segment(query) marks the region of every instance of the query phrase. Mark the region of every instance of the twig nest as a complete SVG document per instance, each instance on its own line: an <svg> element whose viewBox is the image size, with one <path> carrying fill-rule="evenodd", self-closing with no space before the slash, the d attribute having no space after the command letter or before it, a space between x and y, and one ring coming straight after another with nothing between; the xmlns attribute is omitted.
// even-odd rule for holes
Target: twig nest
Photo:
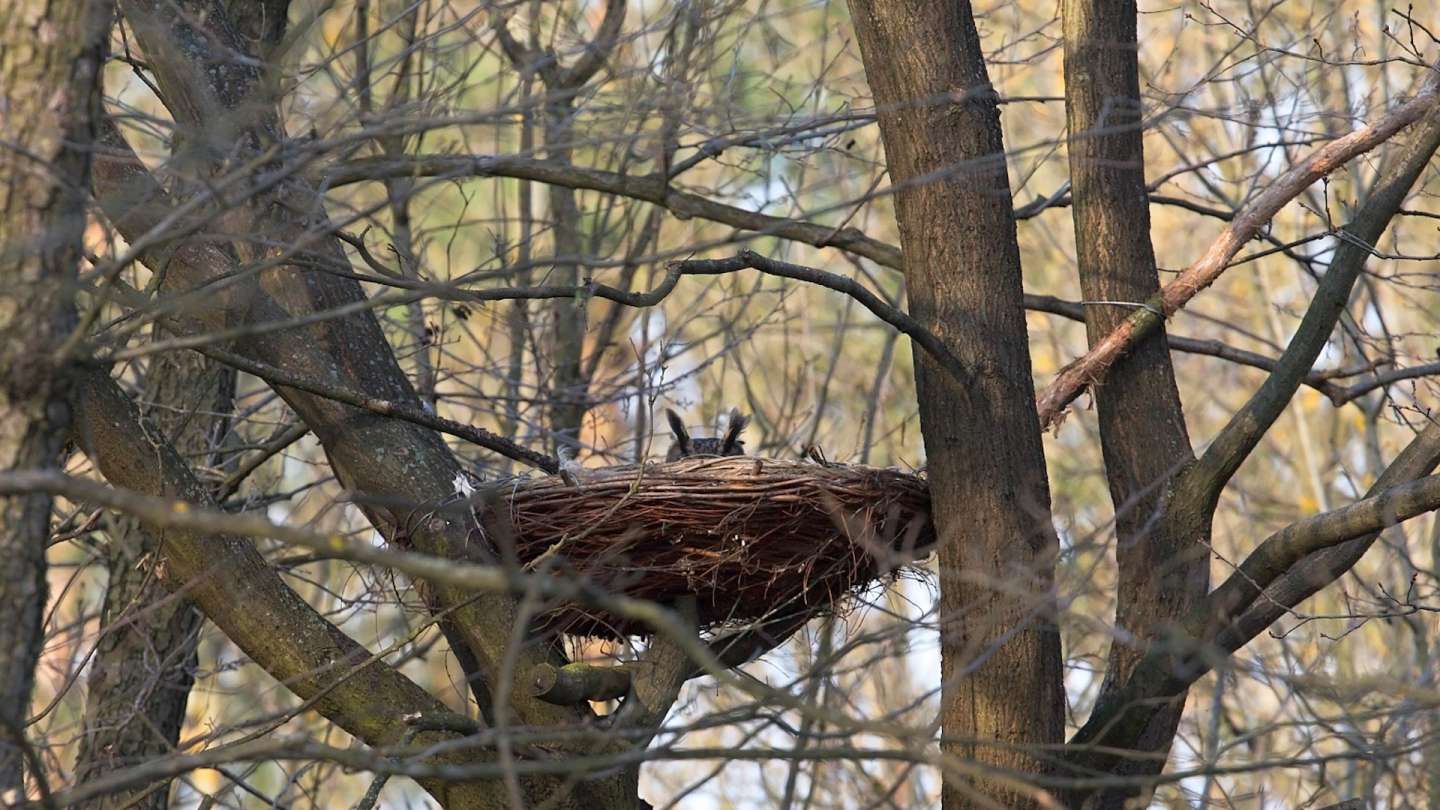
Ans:
<svg viewBox="0 0 1440 810"><path fill-rule="evenodd" d="M577 482L555 477L515 481L493 508L509 511L500 522L509 538L489 539L529 568L573 571L608 591L660 602L691 612L700 627L714 630L798 610L814 615L837 610L847 597L896 572L935 544L928 488L923 478L895 470L749 457L724 457L587 469ZM571 634L612 637L646 634L647 629L577 605L551 606L539 618L547 628Z"/></svg>

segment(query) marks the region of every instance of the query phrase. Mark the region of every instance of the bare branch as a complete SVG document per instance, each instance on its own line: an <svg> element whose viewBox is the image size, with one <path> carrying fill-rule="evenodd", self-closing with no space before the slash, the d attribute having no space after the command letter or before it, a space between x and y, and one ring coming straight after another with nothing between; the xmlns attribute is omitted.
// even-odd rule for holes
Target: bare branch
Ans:
<svg viewBox="0 0 1440 810"><path fill-rule="evenodd" d="M419 686L360 646L294 593L244 536L252 518L214 511L207 491L165 440L146 427L128 398L105 373L89 369L77 380L72 401L76 416L75 437L106 477L127 490L44 472L3 473L3 491L46 491L133 514L163 535L163 561L156 572L171 589L184 588L187 596L242 650L301 698L315 701L315 709L355 736L375 745L397 742L407 733L400 714L450 715L450 710ZM483 804L484 788L431 782L425 786L440 799L468 797ZM441 756L444 761L468 762L469 754L452 753ZM434 741L452 738L453 734L426 735Z"/></svg>
<svg viewBox="0 0 1440 810"><path fill-rule="evenodd" d="M1084 356L1068 365L1036 399L1042 427L1052 426L1062 410L1085 389L1103 379L1115 361L1212 283L1226 270L1232 257L1287 203L1314 183L1355 157L1381 145L1399 131L1431 112L1440 97L1440 70L1433 66L1417 94L1374 123L1324 145L1284 174L1240 212L1213 243L1206 253L1102 340L1096 343Z"/></svg>
<svg viewBox="0 0 1440 810"><path fill-rule="evenodd" d="M525 448L510 440L482 428L462 424L394 401L371 396L336 385L325 384L215 347L201 347L196 350L220 362L256 376L275 386L293 388L317 396L354 406L379 415L396 418L461 438L515 460L550 473L559 472L558 459Z"/></svg>
<svg viewBox="0 0 1440 810"><path fill-rule="evenodd" d="M396 177L451 177L492 176L516 178L627 197L661 206L681 218L693 217L727 225L763 236L773 235L818 247L835 247L868 258L881 265L898 269L903 265L898 247L870 238L854 227L833 227L757 213L672 188L665 178L657 175L634 176L518 156L498 155L455 156L447 155L421 155L398 160L380 157L355 159L328 166L320 171L317 182L332 187Z"/></svg>
<svg viewBox="0 0 1440 810"><path fill-rule="evenodd" d="M1088 721L1069 741L1082 760L1091 750L1129 748L1143 731L1156 706L1177 695L1212 668L1215 662L1242 646L1292 606L1337 579L1363 555L1381 529L1440 506L1439 476L1427 477L1440 462L1440 423L1431 424L1388 466L1365 499L1340 510L1311 518L1272 536L1261 547L1268 550L1252 564L1248 561L1181 623L1178 638L1154 645L1122 688L1115 690L1094 708ZM1263 598L1242 573L1248 565L1271 584ZM1247 613L1242 613L1247 603L1256 605Z"/></svg>
<svg viewBox="0 0 1440 810"><path fill-rule="evenodd" d="M260 236L260 245L283 245L287 256L312 246L338 264L346 261L339 241L310 227L310 214L322 211L317 193L299 178L292 177L247 197L242 205L227 210L228 231L247 234L206 250L185 241L166 252L147 251L146 262L166 269L160 289L167 292L207 290L210 294L186 312L194 322L191 332L218 331L235 324L275 322L346 306L365 306L365 293L354 279L313 272L288 263L276 269L273 285L245 275L225 285L237 267L266 258L248 236ZM394 541L404 528L402 539L441 558L478 553L470 544L470 524L463 521L411 521L419 507L451 493L460 466L438 433L398 419L386 419L350 405L282 386L281 393L321 441L338 478L353 488L384 500L388 508L363 510L376 527ZM247 337L235 346L238 354L303 377L335 381L375 399L419 408L420 402L372 312L357 311L344 318L323 319L305 327ZM260 78L252 72L209 71L206 66L250 59L231 50L224 16L210 6L210 13L173 19L176 32L158 24L135 29L148 56L176 61L158 72L163 88L198 81L224 81L225 87L197 90L219 96L247 136L225 142L248 159L265 160L268 132L275 144L285 142L282 132L272 131L277 112L252 83ZM424 595L432 609L453 611L443 626L460 661L483 676L469 677L477 700L487 707L486 681L504 676L499 667L507 653L516 605L505 594L462 596L441 585ZM515 710L524 722L569 723L577 716L514 691ZM554 646L528 645L520 652L522 666L564 658ZM141 172L128 164L106 179L125 183ZM185 28L198 22L206 27L196 38ZM177 49L167 38L173 35L190 47ZM117 223L122 233L136 224L122 218ZM205 0L179 0L183 10ZM149 193L144 199L165 202L163 194ZM624 787L612 779L605 789L623 791ZM192 111L175 112L182 121ZM160 0L130 0L150 5Z"/></svg>
<svg viewBox="0 0 1440 810"><path fill-rule="evenodd" d="M849 295L879 318L908 336L960 381L968 380L969 374L959 359L954 356L936 336L907 314L891 306L854 279L803 266L766 258L750 250L746 250L730 259L678 261L671 263L671 268L684 275L709 275L729 273L746 268L753 268L768 274L807 282Z"/></svg>
<svg viewBox="0 0 1440 810"><path fill-rule="evenodd" d="M581 57L570 67L562 70L558 78L558 88L577 88L589 81L604 64L615 47L622 26L625 19L629 0L607 0L603 19L594 39L586 44Z"/></svg>
<svg viewBox="0 0 1440 810"><path fill-rule="evenodd" d="M1298 387L1310 371L1349 301L1351 291L1371 255L1355 241L1368 245L1378 241L1440 146L1440 105L1429 107L1411 142L1385 172L1358 213L1344 229L1352 238L1342 240L1327 273L1323 276L1292 340L1261 387L1215 437L1197 464L1186 473L1184 484L1201 501L1212 502L1285 408Z"/></svg>
<svg viewBox="0 0 1440 810"><path fill-rule="evenodd" d="M47 470L0 471L0 494L43 492L128 513L156 528L227 537L235 553L253 554L253 546L234 543L237 536L271 539L343 559L391 568L415 578L478 593L534 594L599 607L614 615L650 627L674 644L703 672L756 698L808 711L803 703L728 672L729 668L697 637L686 622L667 609L649 601L607 593L586 582L496 566L467 563L411 552L394 551L338 534L323 534L271 521L260 514L221 512L204 506L204 496L192 500L150 496ZM248 589L277 577L256 553L254 562L245 564L245 578L206 576L205 582L227 583ZM203 543L195 548L205 566L193 569L194 577L213 572L216 552ZM381 673L383 679L404 678L381 664L361 658L361 672ZM274 601L232 598L229 613L255 613L248 605ZM445 714L445 710L420 689L425 698L422 713ZM899 729L880 723L859 722L856 727L899 734ZM346 669L341 689L360 688L356 672ZM196 594L195 599L212 619L211 609L225 617L219 606ZM250 631L238 624L226 632L232 639L249 637ZM376 718L390 724L398 717L394 704ZM374 693L372 700L398 699L393 683L383 690L390 698ZM173 467L168 462L162 475L173 475ZM194 499L201 490L193 489L184 493ZM263 578L257 566L272 572ZM407 680L405 690L419 690ZM336 721L348 729L346 717ZM304 613L298 604L291 613ZM332 664L348 658L330 658ZM389 729L398 738L399 727ZM257 654L269 660L262 648Z"/></svg>

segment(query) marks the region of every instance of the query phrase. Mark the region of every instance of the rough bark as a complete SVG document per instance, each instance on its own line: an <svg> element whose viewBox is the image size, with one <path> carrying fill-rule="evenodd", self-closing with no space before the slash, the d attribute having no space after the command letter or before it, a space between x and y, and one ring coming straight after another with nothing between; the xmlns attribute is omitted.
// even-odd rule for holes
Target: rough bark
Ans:
<svg viewBox="0 0 1440 810"><path fill-rule="evenodd" d="M1053 577L1056 542L1050 523L1049 492L1034 399L1021 286L1021 268L995 94L989 83L969 2L928 3L917 0L852 0L851 7L867 76L876 103L891 179L897 189L897 211L912 316L940 339L965 370L958 374L941 366L926 352L915 350L920 415L940 546L943 751L949 755L1024 773L1044 774L1050 770L1046 755L1032 747L1061 741L1063 700L1059 639L1053 620ZM997 778L946 782L942 795L945 808L980 806L1036 807L1036 793L1021 782Z"/></svg>
<svg viewBox="0 0 1440 810"><path fill-rule="evenodd" d="M108 577L96 653L90 665L85 704L84 731L75 767L76 781L89 781L175 750L193 680L202 614L183 596L172 594L155 574L154 565L160 539L142 525L121 517L110 535L105 560ZM156 356L143 379L147 398L145 416L184 458L202 459L211 467L219 461L217 450L227 426L236 372L194 353L173 352ZM88 808L135 807L162 810L170 805L168 785L157 785L136 793L119 793L85 803Z"/></svg>
<svg viewBox="0 0 1440 810"><path fill-rule="evenodd" d="M1163 326L1118 362L1095 394L1106 474L1114 510L1118 569L1116 629L1102 692L1123 684L1144 652L1145 640L1155 638L1166 624L1186 615L1208 589L1207 518L1197 522L1165 518L1176 474L1194 461ZM1135 0L1066 0L1062 5L1065 55L1064 70L1076 254L1084 301L1143 303L1160 290L1152 244L1142 139L1143 107L1139 91ZM1084 308L1088 340L1092 346L1127 319L1134 308L1108 303L1091 303ZM1184 707L1181 699L1160 709L1140 747L1144 753L1167 752ZM1165 758L1141 757L1121 761L1119 770L1126 775L1159 773ZM1095 793L1095 807L1119 807L1134 794L1131 789Z"/></svg>
<svg viewBox="0 0 1440 810"><path fill-rule="evenodd" d="M33 0L8 6L8 18L0 30L0 370L0 469L36 469L57 466L70 416L65 405L67 374L63 348L75 327L74 282L81 258L85 216L84 204L99 101L97 86L110 7L104 1L52 2ZM24 725L43 637L42 616L47 600L45 553L52 499L41 494L0 498L0 648L0 801L23 796Z"/></svg>

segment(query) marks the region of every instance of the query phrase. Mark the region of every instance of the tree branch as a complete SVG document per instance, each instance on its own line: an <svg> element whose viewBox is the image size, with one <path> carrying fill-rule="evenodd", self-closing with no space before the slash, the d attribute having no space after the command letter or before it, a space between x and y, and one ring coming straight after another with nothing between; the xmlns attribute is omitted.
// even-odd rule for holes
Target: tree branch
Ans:
<svg viewBox="0 0 1440 810"><path fill-rule="evenodd" d="M253 605L303 601L293 594L236 598L232 589L270 591L269 580L280 581L249 543L237 542L238 537L267 538L346 560L391 568L414 578L478 593L532 594L596 607L649 628L671 641L703 672L753 697L800 709L804 703L728 673L728 668L675 612L649 601L605 592L584 579L568 579L498 566L467 563L414 552L393 551L362 540L275 523L258 513L226 513L210 507L198 482L176 477L174 450L151 443L147 452L161 451L166 457L162 471L151 471L106 453L98 444L91 445L121 481L131 476L159 476L182 497L157 497L47 470L0 471L0 494L45 492L132 515L156 529L222 536L227 547L218 550L197 539L174 546L175 576L191 577L233 600L229 607L196 595L195 599L210 617L209 604L246 642L231 636L243 648L254 643L260 656L249 652L263 666L271 659L255 628L234 616L254 614ZM451 713L412 682L378 662L366 661L363 667L330 688L331 693L370 687L385 692L373 694L361 705L376 708L392 699L383 712L340 718L336 723L365 739L392 728L408 705L414 704L413 689L425 697L422 713L445 714ZM103 427L103 441L137 453L147 434L135 419L116 419L111 427L102 425L115 403L85 402L89 410L81 420L86 430ZM347 659L331 652L338 645L353 649L354 642L335 629L331 641L305 654L330 656L296 677L302 686ZM124 397L108 378L105 384L91 382L87 397ZM296 604L292 612L298 616L311 608ZM120 431L133 430L130 441L121 441ZM216 559L223 560L224 576L217 576ZM368 680L358 673L371 673L368 687L355 685ZM889 728L857 721L859 727ZM284 634L279 628L268 628L267 633ZM113 394L102 390L105 385L115 388ZM179 559L180 551L195 557ZM293 678L290 687L301 695ZM384 728L369 728L378 721ZM262 611L262 619L275 618Z"/></svg>
<svg viewBox="0 0 1440 810"><path fill-rule="evenodd" d="M1236 570L1208 598L1209 618L1207 627L1199 634L1199 638L1218 638L1222 630L1230 624L1267 588L1307 556L1360 536L1386 528L1440 507L1440 476L1428 476L1418 480L1395 486L1342 508L1301 520L1270 536L1248 555Z"/></svg>
<svg viewBox="0 0 1440 810"><path fill-rule="evenodd" d="M523 157L503 155L420 155L397 160L383 157L362 158L334 164L320 170L315 181L326 188L362 182L381 181L393 177L508 177L605 193L646 202L665 208L681 219L695 217L765 236L775 236L819 247L839 248L895 269L902 268L900 249L869 237L854 227L837 228L798 220L775 217L716 202L696 194L676 190L660 175L635 176Z"/></svg>
<svg viewBox="0 0 1440 810"><path fill-rule="evenodd" d="M208 492L170 445L142 422L132 402L104 372L92 369L81 372L72 391L76 439L107 479L125 490L47 472L0 473L0 491L46 491L133 514L162 536L162 555L154 570L171 590L183 588L188 598L256 663L336 725L372 745L394 744L407 733L402 714L452 715L449 709L399 672L378 659L329 622L286 585L242 533L249 518L214 511ZM424 786L444 805L451 799L487 803L485 786L429 782ZM474 754L453 753L442 756L441 761L472 762ZM430 734L423 738L435 742L454 738L455 734ZM186 515L202 515L201 520L185 520Z"/></svg>
<svg viewBox="0 0 1440 810"><path fill-rule="evenodd" d="M1227 655L1238 649L1290 608L1339 577L1362 556L1382 528L1440 506L1439 477L1425 478L1423 484L1407 484L1431 473L1440 462L1440 423L1431 423L1385 470L1362 502L1300 522L1307 532L1283 530L1261 544L1269 558L1241 564L1261 573L1271 582L1262 598L1237 571L1181 623L1176 637L1168 643L1155 643L1125 684L1096 705L1086 723L1071 739L1072 753L1066 758L1083 763L1107 750L1129 748L1144 730L1156 706L1181 693ZM1274 561L1289 561L1287 569L1272 575L1269 571ZM1247 603L1254 607L1242 613Z"/></svg>
<svg viewBox="0 0 1440 810"><path fill-rule="evenodd" d="M562 88L569 89L578 88L587 83L604 64L615 48L626 14L628 0L607 0L603 18L594 39L586 44L580 58L569 68L562 70L558 78L558 89Z"/></svg>
<svg viewBox="0 0 1440 810"><path fill-rule="evenodd" d="M1315 182L1354 158L1385 142L1402 129L1430 113L1440 95L1440 70L1433 66L1417 94L1382 117L1378 122L1354 131L1319 148L1279 178L1235 217L1200 259L1185 269L1181 274L1084 355L1067 366L1036 399L1042 427L1052 426L1062 410L1089 386L1104 379L1110 367L1132 347L1190 301L1198 293L1215 282L1241 247L1258 233L1284 205Z"/></svg>
<svg viewBox="0 0 1440 810"><path fill-rule="evenodd" d="M339 241L310 227L311 216L324 216L320 198L302 178L289 177L225 210L223 241L189 240L143 255L150 266L167 268L160 289L171 294L206 290L186 312L190 333L222 330L237 323L266 323L364 303L364 292L354 279L313 272L288 262L263 272L264 284L252 274L234 273L248 264L264 265L271 245L284 245L284 255L313 248L338 264L346 260ZM451 493L460 465L435 431L284 386L280 394L315 433L342 483L388 504L383 508L362 507L368 517L392 542L398 538L440 558L461 558L475 553L468 521L420 520L424 505ZM358 311L342 317L247 337L234 346L237 353L304 378L333 381L366 396L419 410L419 399L398 364L373 313ZM448 611L442 627L470 677L477 701L488 710L489 682L519 674L503 672L517 605L506 594L462 595L442 583L433 591L422 591L432 609ZM233 62L245 47L208 0L178 0L185 17L174 21L179 28L200 21L207 27L188 50L173 47L166 39L173 33L161 25L135 29L148 58L178 62L156 72L167 99L174 84L220 80L231 75L208 66ZM253 85L259 74L243 72L223 88L193 92L219 94L251 137L228 142L247 159L267 155L259 146L272 136L283 143L283 132L273 131L274 107L241 103L263 98ZM97 171L99 193L138 181L148 209L173 206L154 181L127 159L105 178ZM512 690L517 716L526 723L570 723L578 717ZM558 650L549 645L526 645L519 655L521 671L543 661L564 661ZM135 220L113 202L120 231L133 244ZM606 795L632 792L617 778L594 786ZM202 176L214 167L201 165ZM192 13L203 4L206 14Z"/></svg>
<svg viewBox="0 0 1440 810"><path fill-rule="evenodd" d="M317 180L335 186L413 176L487 176L510 177L589 190L649 202L672 212L679 218L699 218L766 236L775 236L815 247L840 249L892 269L904 269L899 247L869 237L854 227L835 228L799 220L775 217L708 200L700 195L669 189L660 177L627 175L512 156L417 156L403 159L364 158L331 165L322 171ZM565 285L487 290L453 296L458 300L542 299L572 297L579 291L631 306L651 306L664 297L660 287L650 293L636 293L597 284L579 290ZM1216 357L1268 371L1273 369L1275 360L1216 341L1170 335L1166 341L1173 350ZM1335 405L1345 404L1373 388L1432 372L1418 372L1388 376L1374 384L1347 390L1330 383L1320 373L1307 374L1304 383L1326 395ZM1024 294L1025 308L1083 321L1085 306L1046 295Z"/></svg>
<svg viewBox="0 0 1440 810"><path fill-rule="evenodd" d="M656 636L635 664L630 666L631 690L621 711L623 721L633 727L654 732L668 714L685 682L707 674L706 669L686 654L685 649L667 638ZM706 645L715 658L727 669L738 668L782 644L807 623L811 615L804 611L782 612L778 616L760 621L749 627L711 639Z"/></svg>
<svg viewBox="0 0 1440 810"><path fill-rule="evenodd" d="M607 701L624 697L631 689L631 671L624 665L608 666L573 662L560 667L548 664L542 664L532 669L529 675L531 694L540 700L558 705L575 705L593 701Z"/></svg>
<svg viewBox="0 0 1440 810"><path fill-rule="evenodd" d="M1367 549L1385 509L1405 504L1406 490L1386 491L1431 471L1440 455L1428 434L1440 434L1433 426L1413 442L1371 489L1371 498L1329 515L1304 521L1271 538L1228 579L1183 619L1176 639L1154 643L1128 679L1100 696L1090 718L1071 743L1098 746L1094 751L1072 749L1071 762L1083 767L1109 768L1114 756L1100 751L1127 748L1145 733L1154 716L1220 659L1244 645L1289 608L1342 575ZM1177 500L1166 520L1196 535L1207 528L1221 489L1282 411L1311 368L1345 306L1369 253L1346 242L1332 263L1291 342L1260 390L1233 418L1200 460L1183 473L1176 485ZM1385 228L1440 143L1440 109L1428 109L1415 139L1390 167L1348 230L1372 244ZM1281 580L1291 583L1290 590L1258 599L1259 594Z"/></svg>
<svg viewBox="0 0 1440 810"><path fill-rule="evenodd" d="M906 313L890 305L852 278L764 257L750 250L743 250L736 257L713 260L692 260L672 262L670 267L682 275L714 275L730 273L741 269L752 268L768 274L807 282L846 294L884 321L908 336L960 381L968 380L969 374L959 359L954 356L937 337Z"/></svg>
<svg viewBox="0 0 1440 810"><path fill-rule="evenodd" d="M553 457L531 450L485 429L456 422L395 401L373 397L338 385L326 384L214 347L198 347L197 351L220 362L253 375L276 387L287 387L357 407L376 414L399 419L464 439L474 444L552 474L559 471L559 461Z"/></svg>
<svg viewBox="0 0 1440 810"><path fill-rule="evenodd" d="M1183 486L1203 502L1212 502L1284 410L1321 352L1348 303L1353 286L1363 271L1371 252L1364 247L1378 241L1440 146L1440 106L1431 106L1419 124L1413 141L1392 161L1351 223L1343 229L1351 238L1342 240L1296 331L1276 365L1259 389L1219 432L1197 464L1186 474Z"/></svg>

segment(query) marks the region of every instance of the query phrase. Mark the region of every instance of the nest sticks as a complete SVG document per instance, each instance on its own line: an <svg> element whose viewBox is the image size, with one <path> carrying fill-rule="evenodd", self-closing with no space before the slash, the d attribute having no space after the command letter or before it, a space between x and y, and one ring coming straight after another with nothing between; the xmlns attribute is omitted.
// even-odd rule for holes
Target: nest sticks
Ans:
<svg viewBox="0 0 1440 810"><path fill-rule="evenodd" d="M748 457L683 459L679 461L583 470L569 480L558 476L510 481L488 504L493 547L531 569L546 568L585 577L598 587L691 611L698 626L712 630L745 625L779 615L817 615L838 610L847 597L894 573L935 544L928 489L922 477L888 469ZM549 630L607 638L646 634L646 629L576 605L549 605L538 619Z"/></svg>

